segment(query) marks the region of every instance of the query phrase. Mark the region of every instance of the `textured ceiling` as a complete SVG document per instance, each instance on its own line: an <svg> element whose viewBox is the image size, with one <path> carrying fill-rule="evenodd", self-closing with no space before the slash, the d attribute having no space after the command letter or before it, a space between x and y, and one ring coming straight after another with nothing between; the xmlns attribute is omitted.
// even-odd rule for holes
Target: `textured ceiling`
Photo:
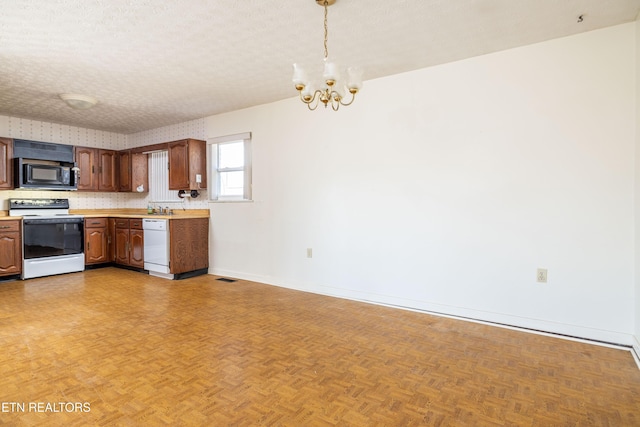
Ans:
<svg viewBox="0 0 640 427"><path fill-rule="evenodd" d="M0 114L128 134L297 96L291 82L291 64L296 61L321 72L323 52L323 9L311 0L3 0L0 4ZM365 91L366 80L632 21L640 11L640 0L338 0L329 10L329 53L333 60L345 65L359 65L364 69ZM79 93L96 97L100 103L92 109L81 111L71 109L58 98L59 93ZM577 23L579 15L584 15L583 22Z"/></svg>

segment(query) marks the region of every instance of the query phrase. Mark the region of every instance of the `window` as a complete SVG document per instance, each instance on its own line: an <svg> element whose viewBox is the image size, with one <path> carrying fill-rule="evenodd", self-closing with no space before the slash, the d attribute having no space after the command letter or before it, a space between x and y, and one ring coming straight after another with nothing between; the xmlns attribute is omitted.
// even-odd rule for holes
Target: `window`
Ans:
<svg viewBox="0 0 640 427"><path fill-rule="evenodd" d="M251 200L251 133L232 135L210 139L208 143L211 169L210 201L246 201Z"/></svg>

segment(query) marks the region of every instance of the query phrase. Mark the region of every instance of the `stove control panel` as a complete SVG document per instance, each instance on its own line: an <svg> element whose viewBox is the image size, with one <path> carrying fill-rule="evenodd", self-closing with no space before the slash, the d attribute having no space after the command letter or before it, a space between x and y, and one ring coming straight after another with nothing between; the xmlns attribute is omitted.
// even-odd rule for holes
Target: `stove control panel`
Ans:
<svg viewBox="0 0 640 427"><path fill-rule="evenodd" d="M9 199L9 210L16 209L69 209L69 199Z"/></svg>

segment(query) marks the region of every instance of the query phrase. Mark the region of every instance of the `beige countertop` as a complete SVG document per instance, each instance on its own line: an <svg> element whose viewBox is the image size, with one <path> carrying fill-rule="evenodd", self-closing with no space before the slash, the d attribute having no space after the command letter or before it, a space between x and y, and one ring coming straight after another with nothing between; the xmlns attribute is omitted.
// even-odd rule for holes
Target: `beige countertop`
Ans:
<svg viewBox="0 0 640 427"><path fill-rule="evenodd" d="M210 211L207 209L193 209L189 210L175 209L172 215L148 214L146 209L89 209L85 210L81 209L71 209L69 213L73 214L82 215L88 218L108 217L115 218L148 218L171 219L177 219L208 218Z"/></svg>
<svg viewBox="0 0 640 427"><path fill-rule="evenodd" d="M113 218L154 218L178 220L181 219L204 218L208 218L210 211L207 209L196 209L186 210L178 209L174 210L172 215L147 214L146 209L71 209L70 214L82 215L88 218L110 217ZM19 220L23 218L19 216L8 216L8 211L0 211L0 221L7 220Z"/></svg>

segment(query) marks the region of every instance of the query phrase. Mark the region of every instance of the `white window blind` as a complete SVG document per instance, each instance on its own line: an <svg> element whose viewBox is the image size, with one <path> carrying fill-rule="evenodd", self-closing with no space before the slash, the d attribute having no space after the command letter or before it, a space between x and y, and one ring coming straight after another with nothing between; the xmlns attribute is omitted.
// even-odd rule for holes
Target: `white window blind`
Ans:
<svg viewBox="0 0 640 427"><path fill-rule="evenodd" d="M156 203L181 201L176 190L169 190L168 163L168 151L158 151L149 154L149 181L150 179L149 189L151 202Z"/></svg>

